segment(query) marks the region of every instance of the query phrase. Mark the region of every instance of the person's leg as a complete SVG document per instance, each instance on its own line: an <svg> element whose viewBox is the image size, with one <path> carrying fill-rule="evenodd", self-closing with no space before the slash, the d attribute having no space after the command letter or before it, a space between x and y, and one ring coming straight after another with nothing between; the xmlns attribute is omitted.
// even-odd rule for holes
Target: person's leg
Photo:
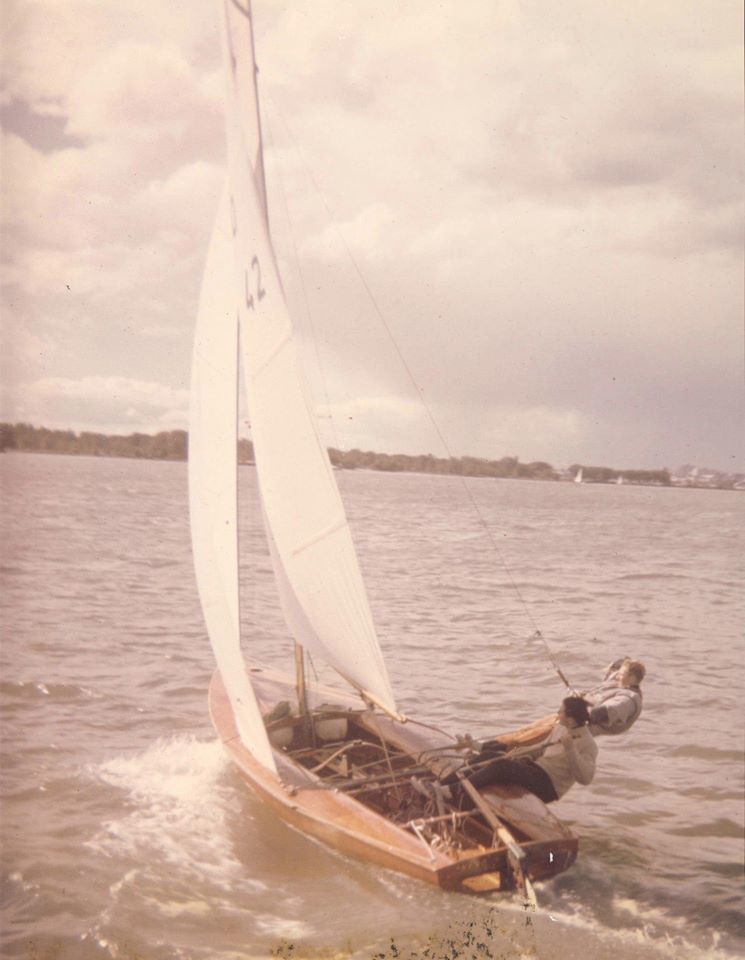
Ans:
<svg viewBox="0 0 745 960"><path fill-rule="evenodd" d="M472 775L468 779L474 787L479 788L490 785L505 784L513 784L521 786L533 793L547 804L558 799L554 787L548 775L541 767L529 760L519 759L500 758Z"/></svg>
<svg viewBox="0 0 745 960"><path fill-rule="evenodd" d="M507 750L507 744L497 740L487 740L476 755L458 766L453 772L445 775L439 782L446 787L451 787L460 781L459 773L471 779L473 767L483 768L483 764L490 760L495 760Z"/></svg>

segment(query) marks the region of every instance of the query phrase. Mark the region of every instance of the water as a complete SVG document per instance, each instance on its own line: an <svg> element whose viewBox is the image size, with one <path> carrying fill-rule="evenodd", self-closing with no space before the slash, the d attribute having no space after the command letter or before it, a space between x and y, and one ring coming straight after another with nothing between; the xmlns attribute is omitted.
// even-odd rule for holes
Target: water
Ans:
<svg viewBox="0 0 745 960"><path fill-rule="evenodd" d="M564 694L540 641L529 639L538 626L576 687L590 686L615 655L639 656L647 663L644 715L625 738L600 740L599 770L591 787L576 787L555 809L582 835L580 858L569 872L538 888L539 912L532 916L514 899L452 895L341 856L286 828L258 804L225 759L207 720L206 689L213 665L196 597L189 547L185 464L5 454L1 460L4 509L2 540L2 834L3 956L43 958L160 958L348 957L432 955L561 958L720 958L745 954L743 915L742 610L743 504L741 495L729 492L469 480L476 513L458 478L352 472L338 474L399 705L419 718L478 737L545 715ZM284 667L284 635L254 499L255 474L243 469L243 617L248 647L265 662Z"/></svg>

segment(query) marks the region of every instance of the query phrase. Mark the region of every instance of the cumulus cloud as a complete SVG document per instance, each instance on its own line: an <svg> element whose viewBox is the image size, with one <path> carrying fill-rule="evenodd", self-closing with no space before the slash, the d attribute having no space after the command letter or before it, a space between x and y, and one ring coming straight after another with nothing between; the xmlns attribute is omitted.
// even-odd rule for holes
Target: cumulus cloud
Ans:
<svg viewBox="0 0 745 960"><path fill-rule="evenodd" d="M316 410L322 435L327 445L339 448L355 447L382 452L394 452L399 449L396 445L401 445L401 449L406 449L421 436L422 424L422 406L413 399L387 395L362 395L333 403L320 403ZM384 451L381 445L381 437L390 438Z"/></svg>
<svg viewBox="0 0 745 960"><path fill-rule="evenodd" d="M391 232L395 227L395 215L392 209L385 204L377 203L363 208L353 220L338 224L329 225L319 234L306 238L300 250L301 254L324 262L348 260L350 250L356 255L364 256L368 261L390 256L392 252Z"/></svg>
<svg viewBox="0 0 745 960"><path fill-rule="evenodd" d="M174 4L151 9L141 5L72 3L62 6L52 3L17 3L4 23L6 58L4 70L5 102L26 104L26 112L12 132L20 111L6 110L3 137L3 233L12 258L2 267L6 302L13 305L14 356L28 358L27 333L68 346L68 356L59 373L84 376L99 371L133 376L158 373L172 383L185 380L189 337L210 222L222 180L223 133L219 88L213 80L220 61L213 15L184 17ZM65 123L57 148L46 140L35 147L29 132L34 117L51 112ZM139 342L167 329L180 330L184 341L179 355L159 354ZM10 378L20 382L33 372L25 362ZM205 46L205 32L214 42Z"/></svg>
<svg viewBox="0 0 745 960"><path fill-rule="evenodd" d="M27 384L22 392L3 395L4 419L35 422L55 429L88 423L93 430L120 424L120 428L114 432L125 432L128 425L133 430L149 427L151 431L177 426L184 428L188 421L188 391L170 388L160 383L136 380L123 377L88 376L77 379L57 377L46 377Z"/></svg>
<svg viewBox="0 0 745 960"><path fill-rule="evenodd" d="M670 256L664 235L647 227L647 220L677 207L678 253L730 246L732 231L711 231L702 221L702 206L716 204L718 218L740 223L741 153L735 118L739 111L739 27L733 4L723 3L704 32L694 5L659 5L649 18L638 9L589 11L565 5L560 15L532 5L470 4L466 10L445 4L434 11L413 3L396 16L396 29L364 3L365 35L348 33L323 3L310 25L295 7L267 38L269 77L277 77L276 98L292 108L295 133L323 171L323 187L339 197L337 217L352 221L346 203L366 203L359 190L396 209L405 196L406 221L413 236L436 228L439 217L471 216L485 203L501 208L509 226L511 202L539 204L550 219L552 205L572 210L578 220L588 205L603 203L608 245L632 242ZM615 235L616 215L630 211L644 214L634 234ZM308 61L318 48L313 87L306 85ZM272 72L274 54L281 65ZM293 71L289 57L301 62ZM334 87L336 96L320 96ZM472 189L479 182L487 194Z"/></svg>
<svg viewBox="0 0 745 960"><path fill-rule="evenodd" d="M716 0L706 19L694 2L611 5L412 1L408 3L267 0L254 6L274 233L297 326L325 367L312 377L349 427L348 444L412 452L438 452L422 417L412 415L409 404L422 394L446 424L449 443L461 453L557 460L643 458L649 467L696 447L728 457L735 431L707 429L703 409L723 424L739 383L741 291L740 9L732 0ZM220 45L213 6L142 0L12 0L3 22L3 232L10 259L2 266L6 305L11 306L4 373L18 403L45 416L120 417L123 430L182 418L200 274L223 176ZM162 384L159 400L134 384Z"/></svg>

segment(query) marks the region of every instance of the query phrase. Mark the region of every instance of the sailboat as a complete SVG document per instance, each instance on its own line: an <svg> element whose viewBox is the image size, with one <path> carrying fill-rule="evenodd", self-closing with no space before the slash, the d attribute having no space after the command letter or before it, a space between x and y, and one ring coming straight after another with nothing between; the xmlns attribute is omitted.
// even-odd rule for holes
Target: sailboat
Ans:
<svg viewBox="0 0 745 960"><path fill-rule="evenodd" d="M517 787L471 788L473 807L463 811L420 788L472 754L473 745L400 714L375 629L339 491L309 400L270 236L251 9L246 0L228 0L221 6L228 163L226 183L212 235L200 298L194 343L189 442L189 496L194 564L203 614L217 665L207 696L211 718L229 756L256 795L290 825L344 853L451 890L531 889L531 884L568 868L577 857L578 839L537 797ZM281 606L294 646L295 672L284 673L244 661L239 610L239 576L237 448L239 365L242 370L251 428L262 515ZM306 681L305 652L328 663L347 685L343 692ZM536 732L530 729L514 734L514 743L529 743ZM288 660L292 665L292 641L288 637Z"/></svg>
<svg viewBox="0 0 745 960"><path fill-rule="evenodd" d="M583 468L580 466L574 478L574 482L578 484L583 484Z"/></svg>

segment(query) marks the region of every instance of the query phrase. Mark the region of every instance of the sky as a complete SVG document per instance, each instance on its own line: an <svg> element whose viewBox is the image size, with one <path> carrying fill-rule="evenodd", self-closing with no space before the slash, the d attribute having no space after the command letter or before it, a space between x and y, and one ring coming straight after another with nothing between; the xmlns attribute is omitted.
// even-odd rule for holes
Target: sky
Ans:
<svg viewBox="0 0 745 960"><path fill-rule="evenodd" d="M345 449L546 461L655 469L689 463L728 471L745 470L743 403L742 14L737 0L658 0L537 2L533 0L253 0L272 230L326 442ZM187 426L191 343L203 265L225 171L218 4L199 0L6 0L2 22L2 319L0 419L81 431L153 433Z"/></svg>

